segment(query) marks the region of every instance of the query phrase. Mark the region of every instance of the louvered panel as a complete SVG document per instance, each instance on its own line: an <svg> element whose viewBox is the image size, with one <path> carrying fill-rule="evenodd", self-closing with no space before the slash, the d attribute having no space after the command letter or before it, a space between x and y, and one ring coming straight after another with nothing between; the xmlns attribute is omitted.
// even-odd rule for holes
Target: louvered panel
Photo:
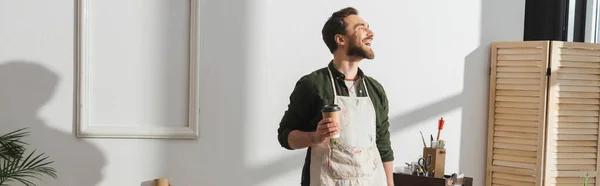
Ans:
<svg viewBox="0 0 600 186"><path fill-rule="evenodd" d="M516 96L502 96L498 95L496 98L496 101L503 102L501 101L510 102L522 102L537 103L539 99L539 97L534 97Z"/></svg>
<svg viewBox="0 0 600 186"><path fill-rule="evenodd" d="M543 49L539 48L516 48L518 47L512 48L502 48L500 47L497 52L498 55L507 55L518 54L522 55L526 54L527 55L532 55L530 54L536 55L540 53L544 52Z"/></svg>
<svg viewBox="0 0 600 186"><path fill-rule="evenodd" d="M559 173L563 173L567 171L584 171L587 173L591 172L592 171L596 168L596 165L560 165L554 164L549 166L545 169L555 170L554 171L550 171L550 174L548 175L554 174L558 175ZM556 171L556 170L557 170L561 170L560 171Z"/></svg>
<svg viewBox="0 0 600 186"><path fill-rule="evenodd" d="M534 115L524 114L503 114L497 113L495 117L497 119L503 119L517 121L539 121L539 118Z"/></svg>
<svg viewBox="0 0 600 186"><path fill-rule="evenodd" d="M497 64L498 67L510 66L517 67L537 67L541 66L542 62L540 61L498 61Z"/></svg>
<svg viewBox="0 0 600 186"><path fill-rule="evenodd" d="M505 149L497 149L493 151L495 157L496 156L517 156L523 158L536 158L537 155L532 151L513 150ZM499 170L502 169L513 169L506 167L494 167ZM529 172L530 173L533 172L533 169L522 169ZM507 161L501 159L498 161Z"/></svg>
<svg viewBox="0 0 600 186"><path fill-rule="evenodd" d="M582 135L586 135L586 134L590 135L594 135L598 134L598 131L596 130L582 129L578 129L568 128L568 126L565 126L559 127L557 125L555 129L552 129L552 132L556 134L565 134ZM563 124L559 122L558 125L562 125Z"/></svg>
<svg viewBox="0 0 600 186"><path fill-rule="evenodd" d="M586 117L568 116L560 116L560 113L563 110L557 112L560 112L558 113L557 114L556 121L561 123L566 122L576 122L581 123L598 121L598 117ZM594 132L597 133L597 132L598 131Z"/></svg>
<svg viewBox="0 0 600 186"><path fill-rule="evenodd" d="M554 185L567 184L576 184L581 186L584 184L585 178L581 177L582 178L550 178L547 182L551 185L556 184ZM596 179L592 177L588 179L588 184L594 184L596 183ZM584 175L585 177L585 174Z"/></svg>
<svg viewBox="0 0 600 186"><path fill-rule="evenodd" d="M582 62L576 62L566 61L563 61L559 62L559 65L565 67L570 67L587 68L600 68L600 63L596 63Z"/></svg>
<svg viewBox="0 0 600 186"><path fill-rule="evenodd" d="M496 93L497 96L537 96L539 95L539 91L535 91L519 90L514 91L512 90L497 90Z"/></svg>
<svg viewBox="0 0 600 186"><path fill-rule="evenodd" d="M557 85L574 86L590 86L595 87L600 86L600 83L596 80L569 80L559 79L557 83ZM534 83L530 83L528 84L532 84Z"/></svg>
<svg viewBox="0 0 600 186"><path fill-rule="evenodd" d="M497 82L499 84L517 84L532 85L536 85L540 84L540 80L538 79L531 79L513 78L501 78L503 79L498 79Z"/></svg>
<svg viewBox="0 0 600 186"><path fill-rule="evenodd" d="M557 98L557 104L583 104L590 105L588 104L594 105L598 105L598 103L600 103L598 99L579 98L578 98Z"/></svg>
<svg viewBox="0 0 600 186"><path fill-rule="evenodd" d="M590 174L589 183L594 186L597 175L599 154L598 141L599 141L600 89L600 51L598 45L560 42L552 42L551 49L552 53L550 63L552 71L549 81L546 149L545 168L545 185L559 186L568 185L583 185L583 177Z"/></svg>
<svg viewBox="0 0 600 186"><path fill-rule="evenodd" d="M584 158L595 158L597 157L597 153L593 152L594 153L566 153L560 152L562 153L553 153L549 154L548 158L556 158L567 159Z"/></svg>
<svg viewBox="0 0 600 186"><path fill-rule="evenodd" d="M559 134L561 135L553 134L549 134L547 138L549 138L557 140L597 140L599 136L595 135L591 135L573 134ZM559 128L565 128L563 127L556 127Z"/></svg>
<svg viewBox="0 0 600 186"><path fill-rule="evenodd" d="M556 60L563 61L571 61L588 62L600 62L600 57L598 56L588 56L573 54L567 54L561 53L561 55L557 56ZM587 50L585 49L573 49L576 50ZM592 51L590 52L595 52L593 51Z"/></svg>
<svg viewBox="0 0 600 186"><path fill-rule="evenodd" d="M496 70L496 75L494 75L498 78L525 78L525 79L529 78L536 79L534 78L539 78L540 74L538 73L531 73L513 72L497 72ZM598 75L598 78L600 78L600 75Z"/></svg>
<svg viewBox="0 0 600 186"><path fill-rule="evenodd" d="M505 126L499 125L495 127L496 132L497 131L507 131L516 132L527 133L531 133L535 134L538 132L538 128L536 127L532 127L514 126Z"/></svg>
<svg viewBox="0 0 600 186"><path fill-rule="evenodd" d="M556 75L559 79L568 80L600 80L600 75L596 75L582 74L558 74Z"/></svg>
<svg viewBox="0 0 600 186"><path fill-rule="evenodd" d="M568 104L557 104L557 109L564 110L582 110L595 111L599 111L600 109L600 105L586 105ZM564 93L566 92L559 92L557 93L559 96Z"/></svg>
<svg viewBox="0 0 600 186"><path fill-rule="evenodd" d="M494 104L496 108L539 108L539 104L538 103L534 103L512 102L497 102Z"/></svg>
<svg viewBox="0 0 600 186"><path fill-rule="evenodd" d="M497 90L538 90L546 86L542 86L536 85L537 86L527 85L508 84L507 84L499 84L496 86ZM589 90L592 91L596 91L594 90Z"/></svg>
<svg viewBox="0 0 600 186"><path fill-rule="evenodd" d="M579 86L556 86L555 88L557 92L587 92L596 93L600 92L600 87Z"/></svg>
<svg viewBox="0 0 600 186"><path fill-rule="evenodd" d="M579 74L583 75L588 74L600 74L600 69L593 68L589 68L571 67L563 67L559 73L560 74ZM513 68L515 68L514 66Z"/></svg>
<svg viewBox="0 0 600 186"><path fill-rule="evenodd" d="M540 123L536 121L522 121L512 120L496 119L496 125L505 125L520 126L537 127L537 123ZM500 110L500 108L497 109ZM497 112L500 113L502 112Z"/></svg>
<svg viewBox="0 0 600 186"><path fill-rule="evenodd" d="M556 177L562 177L560 176L566 177L564 176L579 178L577 177L581 177L575 172L571 172L573 171L569 172L563 172L560 174L552 174L547 176ZM588 175L592 177L594 177L599 176L594 173L589 173Z"/></svg>
<svg viewBox="0 0 600 186"><path fill-rule="evenodd" d="M566 110L562 111L562 110L558 113L558 116L574 116L579 117L590 116L597 116L599 115L598 111L594 111L576 110ZM598 117L594 117L596 118Z"/></svg>
<svg viewBox="0 0 600 186"><path fill-rule="evenodd" d="M539 113L539 109L535 108L537 109L517 108L497 108L496 111L496 113L501 114L521 114L530 115L534 115L538 113Z"/></svg>
<svg viewBox="0 0 600 186"><path fill-rule="evenodd" d="M530 133L514 132L499 131L495 131L494 134L495 135L491 138L498 137L507 137L516 138L533 139L538 139L538 135L534 133L535 134ZM496 128L492 128L492 130L494 129Z"/></svg>
<svg viewBox="0 0 600 186"><path fill-rule="evenodd" d="M533 41L528 42L513 42L493 43L492 50L490 82L490 99L488 137L487 186L497 185L532 186L541 186L542 178L543 150L543 140L545 128L545 124L547 78L546 74L549 42ZM582 82L564 82L579 86ZM571 95L565 95L564 99L573 99ZM592 115L584 115L581 117L599 117ZM563 117L571 117L570 114ZM573 100L565 100L568 102Z"/></svg>
<svg viewBox="0 0 600 186"><path fill-rule="evenodd" d="M535 145L537 144L537 141L533 139L514 138L502 137L496 137L494 140L494 142L498 142L509 143L518 144Z"/></svg>
<svg viewBox="0 0 600 186"><path fill-rule="evenodd" d="M600 53L594 51L599 49L598 46L593 47L595 48L589 48L591 47L587 46L587 50L582 50L574 48L563 48L560 52L564 55L568 55L587 56L600 56Z"/></svg>
<svg viewBox="0 0 600 186"><path fill-rule="evenodd" d="M576 128L583 129L596 129L598 128L598 124L594 123L561 123L561 125L558 125L557 128L566 129L578 129Z"/></svg>
<svg viewBox="0 0 600 186"><path fill-rule="evenodd" d="M500 60L504 60L508 61L513 60L522 61L520 60L525 60L530 61L528 60L536 61L540 61L542 58L542 56L535 54L525 54L521 55L511 54L499 54L497 59Z"/></svg>
<svg viewBox="0 0 600 186"><path fill-rule="evenodd" d="M535 73L539 72L539 67L497 67L497 72L517 73ZM600 72L599 73L600 75Z"/></svg>
<svg viewBox="0 0 600 186"><path fill-rule="evenodd" d="M596 93L578 92L558 92L557 95L558 98L588 98L599 99L600 97L600 93Z"/></svg>

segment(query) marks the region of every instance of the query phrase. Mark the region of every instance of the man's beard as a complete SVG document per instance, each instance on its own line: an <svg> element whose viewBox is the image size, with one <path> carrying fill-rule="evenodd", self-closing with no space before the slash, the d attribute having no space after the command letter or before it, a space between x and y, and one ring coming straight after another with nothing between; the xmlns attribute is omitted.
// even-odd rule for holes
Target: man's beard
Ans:
<svg viewBox="0 0 600 186"><path fill-rule="evenodd" d="M371 51L368 51L355 44L354 44L352 45L351 45L347 52L347 55L350 56L363 58L370 59L374 59L374 53L371 49Z"/></svg>

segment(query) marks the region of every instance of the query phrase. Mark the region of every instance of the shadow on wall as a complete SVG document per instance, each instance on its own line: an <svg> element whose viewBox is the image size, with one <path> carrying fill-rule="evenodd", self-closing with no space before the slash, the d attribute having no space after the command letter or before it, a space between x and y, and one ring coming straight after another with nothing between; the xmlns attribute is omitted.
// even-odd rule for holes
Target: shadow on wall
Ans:
<svg viewBox="0 0 600 186"><path fill-rule="evenodd" d="M200 99L200 138L196 140L170 140L161 143L163 147L163 166L156 176L169 178L174 186L195 185L200 181L205 185L255 185L251 183L253 170L248 170L244 167L248 158L249 146L245 146L245 133L249 128L247 111L249 86L251 80L247 79L250 62L248 42L248 31L251 20L249 1L229 0L219 0L217 1L200 1L200 23L201 23L199 39L200 43L200 75L199 84L203 90L198 92Z"/></svg>
<svg viewBox="0 0 600 186"><path fill-rule="evenodd" d="M489 44L481 42L483 44L466 57L464 67L464 88L462 92L458 94L452 95L440 101L418 108L399 116L390 119L390 132L393 134L405 128L444 113L462 107L461 126L460 152L458 171L464 173L468 177L473 177L475 185L483 184L485 177L485 165L486 161L485 157L487 149L487 124L488 94L489 90L488 81L488 73L489 61L487 60ZM270 178L273 175L288 171L298 166L292 161L305 158L303 153L298 155L290 156L275 162L251 172L253 183L259 183Z"/></svg>
<svg viewBox="0 0 600 186"><path fill-rule="evenodd" d="M508 39L515 39L515 35L511 35L510 31L520 36L522 35L521 30L508 30L504 28L515 28L515 21L522 22L522 14L515 14L508 18L505 13L505 8L510 8L514 5L523 6L523 1L515 0L511 1L481 1L480 37L479 46L475 48L465 56L464 61L463 91L426 106L414 109L406 114L390 119L390 130L392 134L428 119L438 116L442 113L462 108L460 145L458 161L458 171L474 179L474 185L485 185L485 170L487 146L487 116L488 110L489 76L488 72L489 64L489 49L491 41L504 41ZM294 164L292 160L304 159L304 153L288 156L262 167L249 170L251 184L258 184L279 175L301 167L301 164ZM298 183L301 176L298 175Z"/></svg>
<svg viewBox="0 0 600 186"><path fill-rule="evenodd" d="M40 110L53 96L56 88L59 82L59 76L48 69L36 63L25 61L9 61L0 64L0 109L0 126L2 126L2 131L13 131L19 128L28 127L31 135L24 139L30 144L29 149L37 149L37 152L43 152L50 157L48 158L56 163L50 165L56 169L59 177L56 181L48 177L43 178L44 181L38 185L53 186L93 186L98 184L102 179L102 169L106 161L101 151L92 144L85 141L76 139L75 134L63 132L50 127L46 123L38 114ZM65 125L72 126L71 123L60 124ZM62 179L67 176L70 179Z"/></svg>
<svg viewBox="0 0 600 186"><path fill-rule="evenodd" d="M522 21L522 14L514 14L513 17L506 17L505 11L502 7L513 7L507 3L522 3L522 1L481 1L481 22L479 46L465 57L464 69L463 90L462 92L435 103L414 110L404 115L391 119L391 133L401 130L409 125L413 125L421 121L448 111L458 108L462 108L459 162L459 171L474 179L474 185L485 185L485 178L487 151L487 139L489 91L489 82L490 50L491 42L500 41L516 40L514 35L507 34L506 32L513 32L521 36L523 32L501 29L497 28L514 28L515 21Z"/></svg>
<svg viewBox="0 0 600 186"><path fill-rule="evenodd" d="M484 185L485 175L485 170L487 146L487 122L489 82L489 60L487 60L489 45L482 42L480 46L472 52L465 58L464 75L464 88L462 94L462 109L460 145L459 170L460 171L473 178L474 185Z"/></svg>
<svg viewBox="0 0 600 186"><path fill-rule="evenodd" d="M473 177L475 183L482 183L485 178L485 165L486 161L485 157L487 149L487 133L488 85L488 73L487 68L489 65L484 57L488 50L487 44L479 47L466 57L464 69L464 87L462 92L458 94L452 95L442 100L413 110L405 114L395 117L390 120L390 132L394 133L402 130L406 127L416 124L441 114L458 108L462 108L461 124L459 162L459 172L463 173L468 177ZM445 173L451 174L449 171Z"/></svg>
<svg viewBox="0 0 600 186"><path fill-rule="evenodd" d="M466 173L474 175L474 185L485 185L486 174L488 125L489 95L489 75L491 43L502 41L518 41L522 40L523 34L522 28L516 27L517 23L522 26L523 20L523 14L524 10L520 10L522 13L506 14L506 9L511 9L511 7L519 7L524 8L524 1L513 0L511 1L481 1L480 38L480 46L465 57L465 69L463 97L464 102L462 118L463 122L461 130L460 169Z"/></svg>

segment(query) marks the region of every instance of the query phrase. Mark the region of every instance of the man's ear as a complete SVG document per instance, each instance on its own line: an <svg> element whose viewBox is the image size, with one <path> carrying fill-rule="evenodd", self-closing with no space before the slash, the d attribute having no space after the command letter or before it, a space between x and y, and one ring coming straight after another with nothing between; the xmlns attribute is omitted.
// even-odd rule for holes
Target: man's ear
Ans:
<svg viewBox="0 0 600 186"><path fill-rule="evenodd" d="M338 43L340 45L345 45L345 41L344 36L340 34L336 34L334 37L334 38L337 44Z"/></svg>

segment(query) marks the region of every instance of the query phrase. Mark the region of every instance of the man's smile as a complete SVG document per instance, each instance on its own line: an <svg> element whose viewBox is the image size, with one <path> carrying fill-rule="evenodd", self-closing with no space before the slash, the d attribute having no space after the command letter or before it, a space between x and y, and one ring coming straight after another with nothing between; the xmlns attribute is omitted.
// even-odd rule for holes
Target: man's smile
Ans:
<svg viewBox="0 0 600 186"><path fill-rule="evenodd" d="M363 42L365 45L370 47L371 46L372 38L368 38L370 39L364 39Z"/></svg>

